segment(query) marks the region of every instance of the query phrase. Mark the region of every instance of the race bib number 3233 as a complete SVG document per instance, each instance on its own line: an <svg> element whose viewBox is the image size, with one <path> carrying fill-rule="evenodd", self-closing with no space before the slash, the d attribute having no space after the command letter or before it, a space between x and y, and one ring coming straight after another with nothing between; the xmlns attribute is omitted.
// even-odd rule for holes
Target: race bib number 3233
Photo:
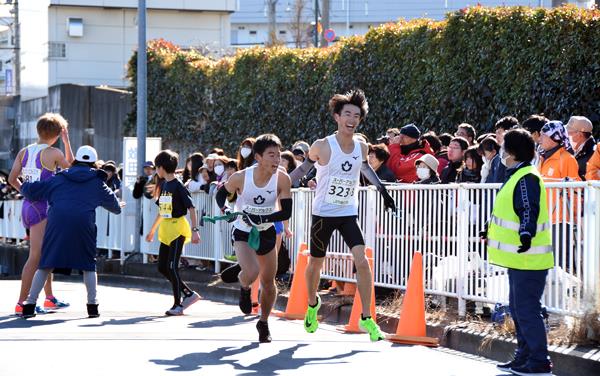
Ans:
<svg viewBox="0 0 600 376"><path fill-rule="evenodd" d="M329 180L328 190L325 201L328 203L338 205L349 205L354 199L355 192L357 183L357 180L353 179L342 178L333 176Z"/></svg>

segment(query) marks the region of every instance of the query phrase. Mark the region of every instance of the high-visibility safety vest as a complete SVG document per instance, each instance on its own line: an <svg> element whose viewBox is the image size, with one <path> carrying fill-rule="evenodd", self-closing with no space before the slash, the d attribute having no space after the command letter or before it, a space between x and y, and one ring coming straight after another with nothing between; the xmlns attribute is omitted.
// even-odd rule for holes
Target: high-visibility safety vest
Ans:
<svg viewBox="0 0 600 376"><path fill-rule="evenodd" d="M497 194L488 228L487 240L489 263L509 268L523 270L544 270L553 268L554 262L551 234L551 225L549 219L545 185L539 173L532 165L520 169L515 172ZM536 235L532 239L530 249L522 253L517 252L521 244L519 232L520 220L513 207L513 194L519 180L527 174L532 174L538 177L540 188L539 204L540 208L537 223Z"/></svg>

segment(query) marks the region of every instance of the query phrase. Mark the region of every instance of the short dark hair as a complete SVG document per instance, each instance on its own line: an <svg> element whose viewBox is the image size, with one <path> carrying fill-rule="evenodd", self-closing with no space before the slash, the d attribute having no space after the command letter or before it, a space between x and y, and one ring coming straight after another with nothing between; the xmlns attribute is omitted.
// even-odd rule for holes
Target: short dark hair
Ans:
<svg viewBox="0 0 600 376"><path fill-rule="evenodd" d="M223 149L222 148L214 147L210 152L210 154L216 154L220 156L225 156L225 153Z"/></svg>
<svg viewBox="0 0 600 376"><path fill-rule="evenodd" d="M390 156L390 154L388 148L385 144L381 143L379 144L373 145L369 145L369 149L368 154L369 154L373 153L377 159L381 161L385 164L388 160Z"/></svg>
<svg viewBox="0 0 600 376"><path fill-rule="evenodd" d="M357 106L360 110L361 114L361 119L364 119L368 113L368 103L364 93L361 89L355 89L343 94L336 94L330 99L329 104L329 108L332 115L336 114L340 115L342 110L344 106L348 104Z"/></svg>
<svg viewBox="0 0 600 376"><path fill-rule="evenodd" d="M506 152L514 156L515 160L521 162L531 162L535 156L535 143L530 133L524 129L510 129L504 136L504 142L503 146Z"/></svg>
<svg viewBox="0 0 600 376"><path fill-rule="evenodd" d="M61 134L62 130L68 127L68 122L60 114L56 113L46 113L37 120L36 128L37 132L40 137L45 139L59 136Z"/></svg>
<svg viewBox="0 0 600 376"><path fill-rule="evenodd" d="M115 173L117 172L117 168L114 161L110 160L103 164L101 168L102 170L110 172Z"/></svg>
<svg viewBox="0 0 600 376"><path fill-rule="evenodd" d="M475 164L476 165L475 170L479 172L480 172L483 165L483 160L481 155L479 154L477 146L470 146L465 152L463 156L463 160L466 162L467 157L471 158ZM466 165L465 163L465 167L466 169Z"/></svg>
<svg viewBox="0 0 600 376"><path fill-rule="evenodd" d="M437 153L441 149L442 143L439 137L432 131L430 131L421 136L421 139L426 140L429 144L433 151Z"/></svg>
<svg viewBox="0 0 600 376"><path fill-rule="evenodd" d="M469 144L467 140L465 138L458 136L457 137L453 137L450 142L457 142L460 146L463 152L469 148Z"/></svg>
<svg viewBox="0 0 600 376"><path fill-rule="evenodd" d="M480 142L478 147L478 151L483 154L484 150L489 152L494 151L498 152L500 148L500 146L497 141L494 137L488 136Z"/></svg>
<svg viewBox="0 0 600 376"><path fill-rule="evenodd" d="M507 116L498 120L495 124L494 129L497 130L501 128L507 131L513 128L518 127L519 123L518 119L512 116Z"/></svg>
<svg viewBox="0 0 600 376"><path fill-rule="evenodd" d="M289 173L294 170L297 166L296 160L293 153L287 150L281 153L281 158L287 160L288 162L288 167L286 172Z"/></svg>
<svg viewBox="0 0 600 376"><path fill-rule="evenodd" d="M237 172L238 168L238 161L235 159L229 159L225 164L225 168L232 168L236 170Z"/></svg>
<svg viewBox="0 0 600 376"><path fill-rule="evenodd" d="M476 132L475 128L471 125L467 123L462 123L458 125L457 129L464 129L467 133L467 135L473 139L474 142L476 138Z"/></svg>
<svg viewBox="0 0 600 376"><path fill-rule="evenodd" d="M257 138L253 146L253 150L255 154L262 155L267 148L272 147L276 147L280 150L282 146L280 139L276 135L272 134L263 134Z"/></svg>
<svg viewBox="0 0 600 376"><path fill-rule="evenodd" d="M542 128L549 120L549 119L542 115L541 115L536 114L532 115L522 123L523 128L530 132L531 133L536 132L540 133Z"/></svg>
<svg viewBox="0 0 600 376"><path fill-rule="evenodd" d="M177 167L178 163L178 154L172 151L167 149L168 150L163 150L159 152L155 158L154 163L156 168L161 167L168 173L174 173Z"/></svg>
<svg viewBox="0 0 600 376"><path fill-rule="evenodd" d="M453 138L454 137L450 134L448 133L444 133L438 136L438 137L443 146L449 146L450 143Z"/></svg>

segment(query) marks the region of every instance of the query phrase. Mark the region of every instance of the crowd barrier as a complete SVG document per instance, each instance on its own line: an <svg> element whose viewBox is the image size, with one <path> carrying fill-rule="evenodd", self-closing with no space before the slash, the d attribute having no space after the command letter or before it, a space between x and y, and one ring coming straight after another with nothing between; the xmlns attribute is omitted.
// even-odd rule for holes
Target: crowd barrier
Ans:
<svg viewBox="0 0 600 376"><path fill-rule="evenodd" d="M499 184L452 184L448 185L392 185L387 188L398 204L398 212L384 212L381 197L374 188L361 188L359 192L359 222L364 234L366 244L374 249L374 278L376 286L405 290L413 255L417 250L423 253L425 293L457 298L459 302L459 314L465 315L467 301L490 303L508 302L508 279L506 269L488 264L485 244L478 236L491 212ZM550 312L579 316L600 299L600 182L555 182L546 183L555 254L555 268L549 271L543 302ZM207 223L200 227L202 241L198 244L187 244L184 248L184 257L214 261L217 273L226 256L233 253L231 238L231 224L224 222L213 224ZM286 241L294 268L296 251L304 241L310 245L311 208L314 192L303 188L293 190L293 215L288 224L294 236ZM344 281L355 281L350 251L336 231L330 243L322 277ZM122 217L97 209L98 247L110 250L120 250L122 233ZM0 237L22 239L25 233L20 222L21 201L4 201L4 215L0 220ZM191 195L199 216L220 214L213 197L202 192ZM153 201L143 198L143 234L147 233L157 213L157 208ZM159 244L156 238L151 242L141 241L141 251L144 255L157 254Z"/></svg>

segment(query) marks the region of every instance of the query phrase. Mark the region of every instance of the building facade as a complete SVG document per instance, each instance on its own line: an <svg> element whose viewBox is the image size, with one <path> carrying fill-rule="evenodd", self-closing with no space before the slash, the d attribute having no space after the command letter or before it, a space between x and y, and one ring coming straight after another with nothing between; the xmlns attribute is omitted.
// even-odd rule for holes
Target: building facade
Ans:
<svg viewBox="0 0 600 376"><path fill-rule="evenodd" d="M389 0L329 0L330 10L329 14L330 26L338 37L342 37L365 34L370 28L388 22L394 22L400 19L429 18L439 20L443 19L445 14L465 7L480 4L484 6L514 6L518 5L552 7L553 0ZM314 26L315 18L315 0L277 0L276 5L277 37L279 41L290 47L303 47L312 43L311 30ZM238 0L238 9L231 17L231 45L237 47L244 47L256 45L263 45L268 39L268 8L266 4L268 0ZM590 7L594 4L594 0L573 0L564 2L571 2L583 7ZM319 0L321 16L323 1ZM299 31L304 32L301 36Z"/></svg>

